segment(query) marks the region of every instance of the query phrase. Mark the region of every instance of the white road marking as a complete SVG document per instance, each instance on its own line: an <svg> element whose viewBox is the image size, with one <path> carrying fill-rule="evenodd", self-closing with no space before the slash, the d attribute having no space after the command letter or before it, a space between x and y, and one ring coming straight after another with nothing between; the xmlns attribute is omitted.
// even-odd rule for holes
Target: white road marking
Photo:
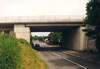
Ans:
<svg viewBox="0 0 100 69"><path fill-rule="evenodd" d="M68 52L69 55L77 57L79 57L81 56L77 56L73 54L69 53ZM66 55L66 52L62 52L65 53Z"/></svg>
<svg viewBox="0 0 100 69"><path fill-rule="evenodd" d="M62 58L78 66L82 68L87 69L86 67L79 64L73 61L61 56L55 53L51 53Z"/></svg>
<svg viewBox="0 0 100 69"><path fill-rule="evenodd" d="M86 59L90 61L94 61L95 60L85 58L83 57L74 55L69 53L69 55L76 57L83 58L81 59ZM62 52L65 53L67 52Z"/></svg>

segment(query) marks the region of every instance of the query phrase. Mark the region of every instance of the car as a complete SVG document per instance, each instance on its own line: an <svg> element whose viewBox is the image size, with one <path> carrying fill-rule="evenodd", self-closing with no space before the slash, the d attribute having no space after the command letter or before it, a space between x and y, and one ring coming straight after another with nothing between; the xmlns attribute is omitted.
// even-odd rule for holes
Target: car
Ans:
<svg viewBox="0 0 100 69"><path fill-rule="evenodd" d="M39 40L35 40L37 41L34 41L34 46L35 48L39 48L40 47Z"/></svg>
<svg viewBox="0 0 100 69"><path fill-rule="evenodd" d="M34 46L37 48L41 47L40 46L40 44L35 44Z"/></svg>

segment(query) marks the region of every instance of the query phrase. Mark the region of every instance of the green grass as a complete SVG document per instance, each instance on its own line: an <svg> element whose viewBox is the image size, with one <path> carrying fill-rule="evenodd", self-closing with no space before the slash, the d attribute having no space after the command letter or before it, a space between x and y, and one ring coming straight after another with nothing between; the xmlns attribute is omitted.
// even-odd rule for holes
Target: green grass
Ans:
<svg viewBox="0 0 100 69"><path fill-rule="evenodd" d="M27 46L30 46L30 42L29 44L26 40L22 39L18 39L18 42L23 44Z"/></svg>
<svg viewBox="0 0 100 69"><path fill-rule="evenodd" d="M48 67L46 63L42 60L38 52L33 49L32 48L30 44L30 42L29 44L26 40L22 39L16 39L16 38L6 34L1 34L0 37L0 69L48 69Z"/></svg>
<svg viewBox="0 0 100 69"><path fill-rule="evenodd" d="M23 63L21 66L22 67L25 69L48 69L48 68L47 64L43 61L38 52L31 48L33 47L29 46L31 44L25 44L27 43L24 44L19 42L19 44L22 48L22 51Z"/></svg>
<svg viewBox="0 0 100 69"><path fill-rule="evenodd" d="M17 39L6 34L2 35L0 35L0 69L13 69L17 68L21 69L18 67L20 67L21 59L21 47L18 45L17 40Z"/></svg>

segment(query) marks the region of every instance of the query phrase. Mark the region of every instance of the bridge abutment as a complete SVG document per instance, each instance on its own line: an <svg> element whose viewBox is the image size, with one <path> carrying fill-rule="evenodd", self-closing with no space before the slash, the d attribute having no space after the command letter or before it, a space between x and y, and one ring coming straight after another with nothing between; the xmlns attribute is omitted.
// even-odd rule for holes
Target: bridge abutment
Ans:
<svg viewBox="0 0 100 69"><path fill-rule="evenodd" d="M29 43L30 41L30 28L29 27L25 27L25 24L15 24L14 27L14 31L16 38L21 38L27 40Z"/></svg>
<svg viewBox="0 0 100 69"><path fill-rule="evenodd" d="M63 40L62 44L64 44L62 46L67 49L75 50L82 51L86 49L87 45L86 41L87 43L86 38L86 36L84 32L81 30L85 28L86 27L77 27L71 30L69 30L65 32L63 32Z"/></svg>

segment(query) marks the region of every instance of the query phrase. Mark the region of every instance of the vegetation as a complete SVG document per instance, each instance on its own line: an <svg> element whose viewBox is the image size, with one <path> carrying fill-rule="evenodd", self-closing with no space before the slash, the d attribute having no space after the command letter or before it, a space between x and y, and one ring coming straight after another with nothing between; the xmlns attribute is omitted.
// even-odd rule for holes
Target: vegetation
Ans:
<svg viewBox="0 0 100 69"><path fill-rule="evenodd" d="M60 32L51 32L48 37L49 42L53 44L60 44L62 39L62 33Z"/></svg>
<svg viewBox="0 0 100 69"><path fill-rule="evenodd" d="M87 2L87 17L85 19L85 25L89 27L88 28L84 30L87 34L87 36L91 37L90 38L95 40L95 45L99 52L100 52L100 0L90 0L88 4Z"/></svg>
<svg viewBox="0 0 100 69"><path fill-rule="evenodd" d="M22 39L18 39L18 43L19 42L22 44L26 44L24 45L30 46L30 45L26 40Z"/></svg>
<svg viewBox="0 0 100 69"><path fill-rule="evenodd" d="M46 63L42 60L38 52L37 53L34 49L33 50L31 46L26 40L22 39L17 39L11 36L5 34L1 34L0 37L0 69L48 69L48 67Z"/></svg>
<svg viewBox="0 0 100 69"><path fill-rule="evenodd" d="M20 46L21 46L22 50L21 56L22 54L22 59L23 63L21 65L22 68L25 69L48 69L48 67L46 63L42 60L38 52L33 49L32 48L30 44L25 40L22 40L22 39L18 41ZM28 44L27 45L27 43L28 43Z"/></svg>
<svg viewBox="0 0 100 69"><path fill-rule="evenodd" d="M48 37L44 36L34 36L33 38L34 40L38 40L44 42L44 40Z"/></svg>
<svg viewBox="0 0 100 69"><path fill-rule="evenodd" d="M20 69L21 59L21 48L17 43L17 39L8 35L4 34L6 35L0 35L0 69Z"/></svg>

